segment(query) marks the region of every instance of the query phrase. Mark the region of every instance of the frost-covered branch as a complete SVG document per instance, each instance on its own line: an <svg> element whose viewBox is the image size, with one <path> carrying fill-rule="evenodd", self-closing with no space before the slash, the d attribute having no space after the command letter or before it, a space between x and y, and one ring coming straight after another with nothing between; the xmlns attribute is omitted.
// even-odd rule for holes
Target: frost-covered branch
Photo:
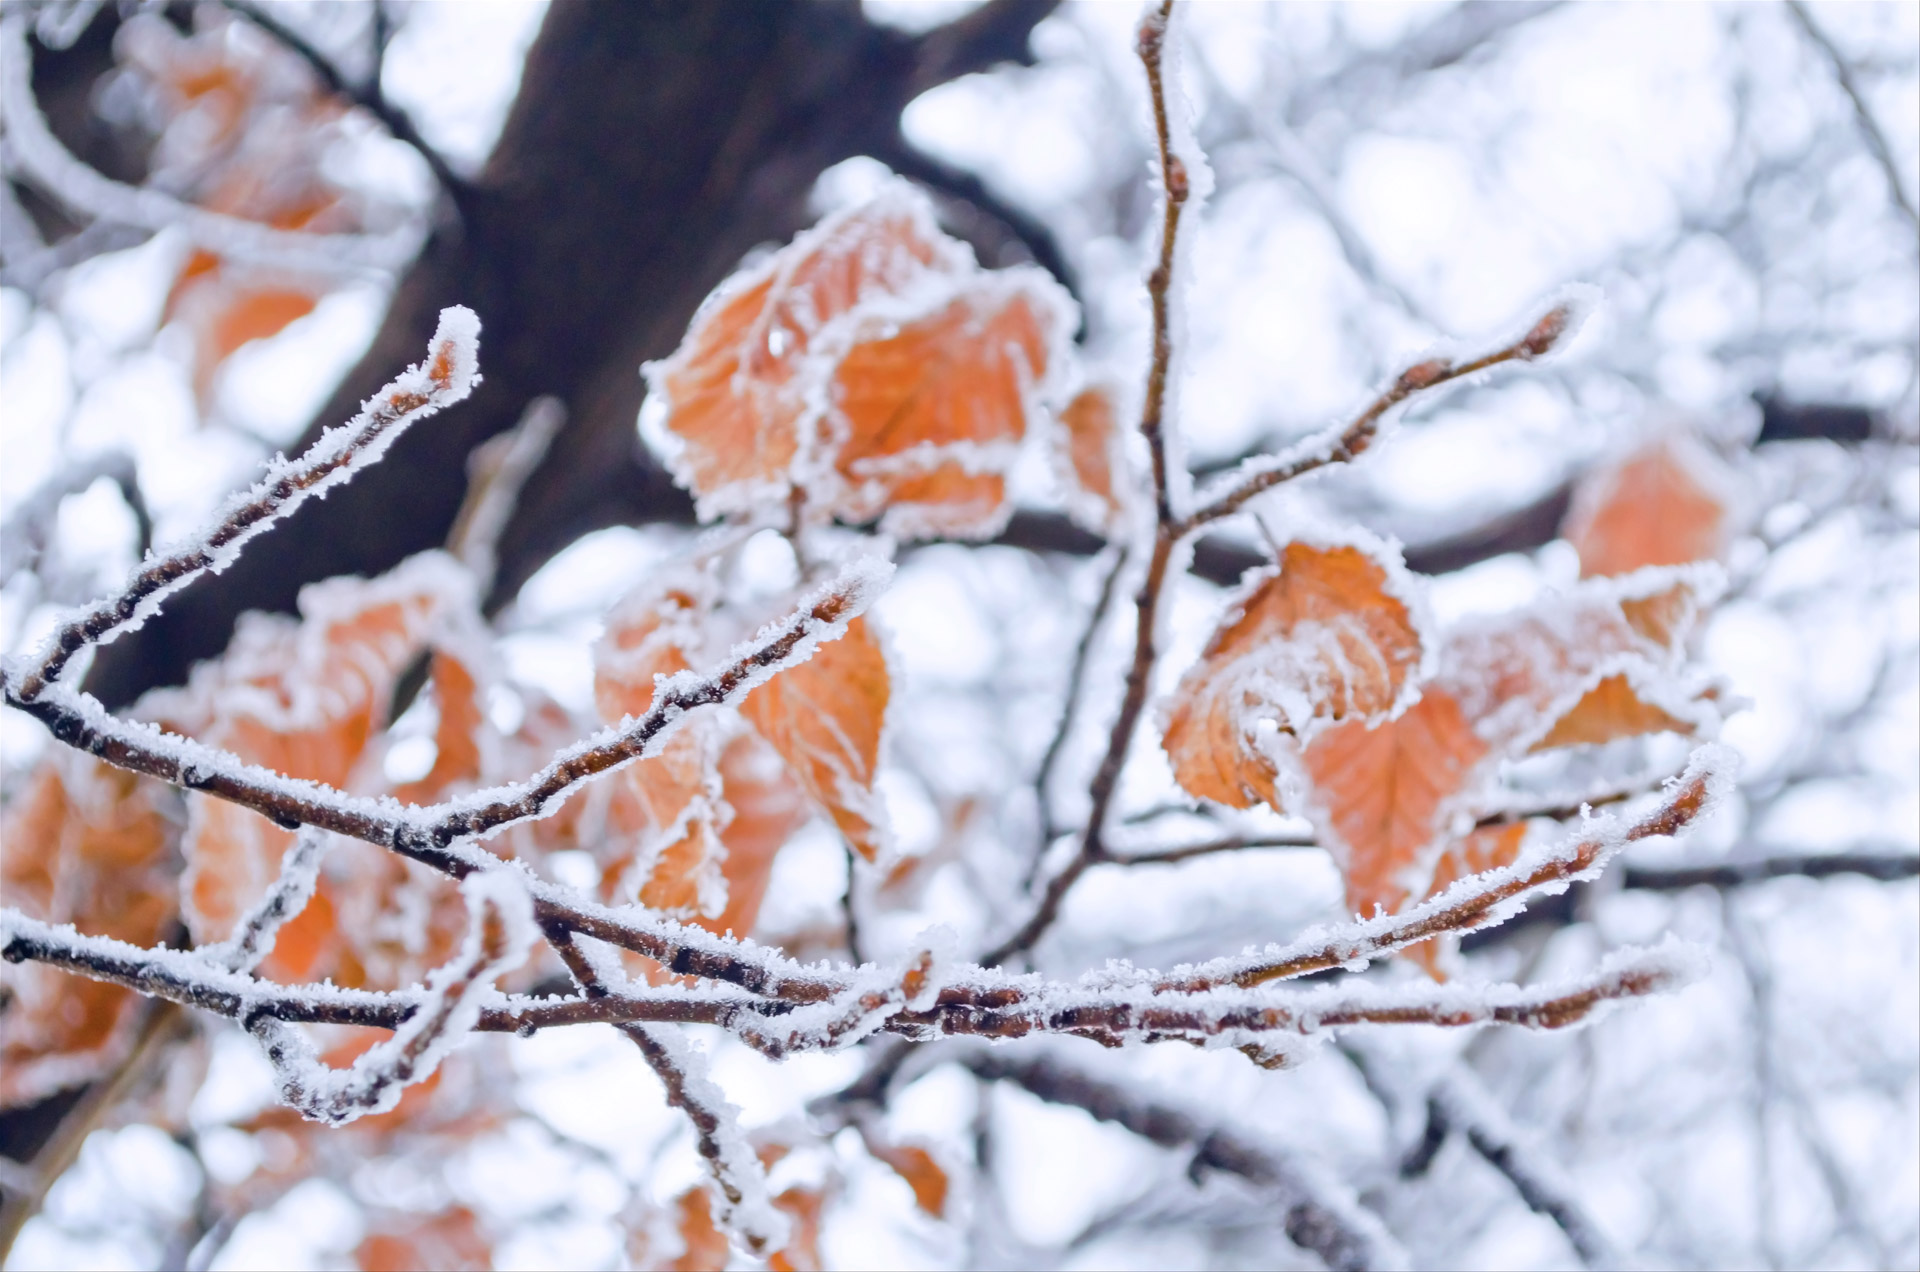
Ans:
<svg viewBox="0 0 1920 1272"><path fill-rule="evenodd" d="M516 872L505 868L472 874L461 884L469 910L469 930L457 956L429 975L419 1007L391 1036L363 1053L345 1070L332 1069L321 1062L308 1039L293 1026L270 1015L243 1022L275 1070L281 1099L307 1117L337 1125L394 1108L406 1087L431 1075L442 1060L479 1022L482 1001L497 977L523 963L536 936L530 900Z"/></svg>
<svg viewBox="0 0 1920 1272"><path fill-rule="evenodd" d="M0 115L5 121L5 143L12 166L70 209L101 221L156 231L178 226L196 245L225 256L302 272L330 275L367 271L384 272L403 265L419 249L420 229L410 224L384 234L327 234L285 230L191 205L153 188L131 186L111 180L69 153L52 133L32 93L30 53L24 16L13 16L0 23Z"/></svg>
<svg viewBox="0 0 1920 1272"><path fill-rule="evenodd" d="M1621 1257L1580 1200L1577 1191L1558 1166L1532 1150L1517 1126L1468 1072L1457 1069L1443 1077L1428 1096L1429 1134L1445 1135L1448 1127L1463 1132L1476 1152L1508 1178L1530 1209L1555 1221L1586 1266L1592 1268L1615 1268L1624 1265Z"/></svg>
<svg viewBox="0 0 1920 1272"><path fill-rule="evenodd" d="M788 1233L788 1219L773 1205L764 1167L740 1131L737 1109L709 1077L704 1056L675 1030L657 1026L624 1023L619 1029L635 1044L664 1087L669 1105L683 1110L695 1132L698 1153L707 1162L718 1227L738 1240L751 1254L762 1255L781 1246ZM590 947L558 929L549 928L549 940L589 999L605 1000L620 997L628 980L616 961L596 956Z"/></svg>
<svg viewBox="0 0 1920 1272"><path fill-rule="evenodd" d="M1556 891L1595 872L1628 844L1649 838L1674 835L1701 815L1730 784L1737 758L1723 746L1700 747L1684 773L1669 787L1659 808L1625 829L1598 818L1570 841L1526 855L1512 865L1461 880L1438 895L1397 914L1380 916L1330 929L1316 929L1285 946L1179 970L1164 986L1192 991L1223 984L1252 985L1338 967L1351 967L1442 934L1467 932L1506 920L1528 894Z"/></svg>
<svg viewBox="0 0 1920 1272"><path fill-rule="evenodd" d="M35 961L234 1020L270 1016L292 1023L342 1024L394 1030L414 1015L425 999L419 988L376 991L323 985L285 985L230 968L207 956L208 951L142 947L118 940L81 934L70 926L49 924L9 909L0 909L0 956L11 962ZM574 1024L635 1022L698 1023L737 1027L750 1011L758 1019L770 1005L736 990L689 991L675 985L658 988L628 987L615 998L529 997L493 993L484 996L475 1031L522 1034Z"/></svg>
<svg viewBox="0 0 1920 1272"><path fill-rule="evenodd" d="M1164 1148L1192 1152L1194 1171L1216 1170L1236 1175L1276 1194L1284 1208L1283 1224L1290 1238L1334 1269L1394 1269L1408 1266L1409 1258L1378 1220L1362 1208L1350 1190L1317 1165L1272 1144L1262 1142L1244 1130L1092 1076L1050 1059L1019 1058L1003 1050L971 1052L960 1062L981 1078L1017 1085L1043 1101L1080 1108L1099 1120L1116 1124Z"/></svg>
<svg viewBox="0 0 1920 1272"><path fill-rule="evenodd" d="M830 999L798 1008L760 1023L745 1018L736 1030L738 1036L765 1055L776 1060L796 1051L832 1049L850 1044L888 1026L904 1012L932 1007L940 986L940 961L933 949L921 949L894 967L863 966L854 976L854 983Z"/></svg>
<svg viewBox="0 0 1920 1272"><path fill-rule="evenodd" d="M137 627L157 611L163 599L203 575L221 571L235 560L246 542L298 508L306 500L350 480L361 469L379 460L396 437L411 424L465 398L478 382L478 319L465 307L443 309L427 360L408 369L375 395L349 424L328 430L297 460L276 459L253 487L230 498L211 528L165 556L147 561L119 593L62 624L51 637L34 667L5 667L7 700L22 707L40 698L79 651Z"/></svg>
<svg viewBox="0 0 1920 1272"><path fill-rule="evenodd" d="M528 780L475 792L441 805L422 807L352 796L320 783L287 778L213 747L109 714L95 699L30 672L23 680L41 687L31 696L11 672L6 679L6 702L42 720L58 740L116 765L221 798L258 812L282 827L313 826L389 848L459 879L498 860L468 841L550 813L580 786L623 765L656 753L687 712L704 707L735 704L775 673L808 659L821 642L837 638L871 602L892 570L884 561L862 560L812 592L795 610L734 649L728 661L706 675L688 671L661 680L648 710L564 749ZM134 604L122 597L95 610L102 624ZM68 626L84 634L93 616Z"/></svg>
<svg viewBox="0 0 1920 1272"><path fill-rule="evenodd" d="M303 826L284 857L279 874L263 896L242 917L228 939L197 952L238 973L253 970L272 950L281 927L304 910L316 890L321 859L327 846L326 832Z"/></svg>
<svg viewBox="0 0 1920 1272"><path fill-rule="evenodd" d="M1185 536L1233 513L1257 495L1323 466L1351 461L1370 447L1389 411L1418 394L1506 363L1533 361L1547 354L1578 325L1581 314L1570 300L1554 306L1516 342L1458 364L1447 358L1431 358L1409 367L1351 421L1306 439L1281 454L1250 459L1215 483L1214 490L1180 523L1179 532Z"/></svg>

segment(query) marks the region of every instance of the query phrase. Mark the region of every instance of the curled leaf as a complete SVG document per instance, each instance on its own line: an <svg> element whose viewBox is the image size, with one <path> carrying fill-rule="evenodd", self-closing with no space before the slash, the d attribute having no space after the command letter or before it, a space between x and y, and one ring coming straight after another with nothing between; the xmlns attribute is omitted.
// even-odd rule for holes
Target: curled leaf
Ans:
<svg viewBox="0 0 1920 1272"><path fill-rule="evenodd" d="M1302 739L1335 725L1383 721L1405 707L1415 694L1426 647L1403 570L1379 548L1345 544L1326 546L1295 542L1283 548L1277 566L1256 573L1196 664L1181 680L1168 709L1162 740L1179 783L1192 794L1242 809L1260 800L1279 806L1277 747L1261 736L1263 725Z"/></svg>

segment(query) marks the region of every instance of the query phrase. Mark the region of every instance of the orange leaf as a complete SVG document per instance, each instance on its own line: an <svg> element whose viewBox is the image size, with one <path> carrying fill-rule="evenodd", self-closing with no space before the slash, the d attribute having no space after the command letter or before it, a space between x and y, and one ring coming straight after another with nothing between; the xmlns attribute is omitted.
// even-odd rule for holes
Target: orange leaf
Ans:
<svg viewBox="0 0 1920 1272"><path fill-rule="evenodd" d="M834 463L847 488L832 508L843 519L858 522L880 517L884 530L917 536L983 537L997 530L1006 517L1005 480L1028 428L1030 386L1045 378L1061 315L1032 272L1012 272L980 280L934 314L906 324L876 317L862 322L833 379L830 425L845 437Z"/></svg>
<svg viewBox="0 0 1920 1272"><path fill-rule="evenodd" d="M1535 752L1563 746L1603 743L1621 738L1665 731L1688 735L1696 731L1695 723L1680 719L1642 697L1624 673L1604 677L1569 710L1555 721L1549 731L1529 749Z"/></svg>
<svg viewBox="0 0 1920 1272"><path fill-rule="evenodd" d="M870 863L877 858L884 842L883 811L873 786L890 687L885 652L864 617L853 619L841 638L821 645L810 660L779 673L745 699L740 711L784 759L813 802L826 811L854 849Z"/></svg>
<svg viewBox="0 0 1920 1272"><path fill-rule="evenodd" d="M1453 697L1431 686L1419 701L1398 718L1372 727L1357 719L1328 730L1309 743L1302 759L1313 786L1309 809L1345 877L1349 910L1370 917L1377 907L1396 912L1411 896L1422 894L1435 843L1444 836L1472 772L1488 752Z"/></svg>
<svg viewBox="0 0 1920 1272"><path fill-rule="evenodd" d="M732 815L719 834L726 853L720 868L727 888L726 906L718 916L696 922L714 932L746 935L754 930L777 852L812 815L806 797L775 751L755 735L742 732L722 753L719 768L724 797Z"/></svg>
<svg viewBox="0 0 1920 1272"><path fill-rule="evenodd" d="M139 714L280 773L348 789L385 784L367 762L368 743L388 708L396 679L426 643L447 624L473 618L470 580L448 558L436 553L415 557L379 580L340 578L309 586L300 593L301 621L257 614L244 616L225 655L195 668L185 688L150 694L138 705ZM193 792L188 798L188 826L182 847L188 865L181 882L184 915L196 942L221 940L276 876L293 834L236 805ZM366 932L347 911L393 901L415 876L388 853L339 841L331 851L320 887L346 932ZM349 952L364 966L378 951L327 941L317 927L325 908L289 927L290 942L264 965L271 972L329 974ZM439 673L447 728L478 727L476 704L461 702L459 675L449 660ZM425 908L452 905L444 917L459 931L458 901L453 891L421 874ZM432 952L426 929L408 933L423 958ZM460 747L447 740L448 764L461 767ZM371 890L367 897L350 896L354 886Z"/></svg>
<svg viewBox="0 0 1920 1272"><path fill-rule="evenodd" d="M866 1145L874 1157L888 1165L908 1183L921 1210L936 1218L944 1218L950 1187L949 1177L926 1148L912 1144L892 1145L870 1139Z"/></svg>
<svg viewBox="0 0 1920 1272"><path fill-rule="evenodd" d="M1075 496L1068 500L1068 512L1098 532L1112 528L1123 507L1118 474L1124 471L1123 437L1119 425L1114 393L1103 385L1083 389L1059 413L1060 439L1069 485Z"/></svg>
<svg viewBox="0 0 1920 1272"><path fill-rule="evenodd" d="M1622 575L1644 566L1681 564L1720 557L1732 534L1734 496L1731 472L1698 441L1683 435L1672 435L1650 442L1610 464L1591 470L1578 484L1562 534L1578 551L1584 577Z"/></svg>
<svg viewBox="0 0 1920 1272"><path fill-rule="evenodd" d="M680 446L668 459L676 477L699 498L703 517L749 510L767 499L780 503L791 483L789 469L799 453L812 366L836 321L868 301L902 294L933 276L958 274L967 264L965 252L935 229L925 199L902 184L864 206L825 221L762 264L723 284L701 307L679 349L667 359L648 368L650 390L667 406L663 424Z"/></svg>
<svg viewBox="0 0 1920 1272"><path fill-rule="evenodd" d="M73 924L83 932L151 946L163 938L176 917L177 897L172 871L174 797L167 787L72 750L57 749L46 756L0 818L0 890L8 904L49 922ZM0 983L9 993L0 1040L0 1108L30 1103L102 1073L126 1040L138 999L124 989L38 964L0 966Z"/></svg>
<svg viewBox="0 0 1920 1272"><path fill-rule="evenodd" d="M1255 735L1260 725L1272 721L1281 732L1309 736L1321 726L1384 720L1408 698L1423 659L1423 641L1404 591L1378 556L1356 546L1320 547L1294 542L1282 550L1278 566L1253 575L1240 600L1174 693L1162 739L1180 785L1194 795L1243 809L1262 799L1279 807L1277 762Z"/></svg>
<svg viewBox="0 0 1920 1272"><path fill-rule="evenodd" d="M362 1239L353 1254L361 1272L416 1272L421 1269L451 1272L491 1269L493 1250L475 1214L464 1206L455 1206L436 1214L425 1216L403 1213L390 1213L375 1232Z"/></svg>
<svg viewBox="0 0 1920 1272"><path fill-rule="evenodd" d="M1564 596L1550 597L1523 611L1468 623L1451 633L1441 652L1438 684L1456 696L1482 737L1505 754L1521 754L1531 747L1606 740L1648 730L1639 723L1691 734L1712 718L1705 708L1688 712L1677 688L1657 706L1648 699L1651 686L1673 678L1683 653L1683 645L1703 607L1703 578L1651 570L1626 579L1582 584ZM1621 676L1633 681L1624 697L1603 682ZM1568 715L1574 716L1556 742L1544 742Z"/></svg>
<svg viewBox="0 0 1920 1272"><path fill-rule="evenodd" d="M788 1216L791 1222L790 1236L785 1246L769 1258L768 1265L774 1272L819 1272L825 1266L820 1252L821 1222L826 1199L824 1192L817 1189L795 1187L787 1189L773 1199L774 1205Z"/></svg>
<svg viewBox="0 0 1920 1272"><path fill-rule="evenodd" d="M671 1262L663 1266L671 1272L723 1272L730 1259L729 1242L713 1222L710 1199L706 1187L697 1185L681 1195L676 1204L679 1218L676 1226L683 1246L682 1253Z"/></svg>

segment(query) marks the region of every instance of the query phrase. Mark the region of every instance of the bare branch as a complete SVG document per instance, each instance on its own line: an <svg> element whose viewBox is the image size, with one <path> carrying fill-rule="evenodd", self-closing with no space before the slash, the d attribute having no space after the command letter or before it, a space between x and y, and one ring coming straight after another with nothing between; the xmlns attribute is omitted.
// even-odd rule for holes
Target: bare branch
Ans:
<svg viewBox="0 0 1920 1272"><path fill-rule="evenodd" d="M1848 59L1819 25L1803 0L1786 0L1787 7L1802 33L1827 59L1840 86L1852 105L1857 123L1869 150L1885 176L1892 200L1914 227L1920 230L1920 215L1906 191L1904 181L1887 140L1859 87Z"/></svg>
<svg viewBox="0 0 1920 1272"><path fill-rule="evenodd" d="M366 81L358 86L348 81L337 65L297 31L280 20L268 6L248 0L221 0L223 7L238 14L300 58L320 80L327 91L367 111L382 124L393 137L420 153L439 185L458 205L467 194L468 184L450 168L444 157L420 134L409 113L386 99L381 89L381 58L376 54L383 53L385 41L376 31L377 51ZM371 6L377 23L386 21L377 1Z"/></svg>
<svg viewBox="0 0 1920 1272"><path fill-rule="evenodd" d="M1055 10L1059 0L991 0L958 19L929 31L909 43L913 69L908 98L959 77L1003 63L1032 64L1029 42L1032 29Z"/></svg>
<svg viewBox="0 0 1920 1272"><path fill-rule="evenodd" d="M1101 1121L1115 1123L1164 1148L1193 1151L1195 1169L1224 1171L1276 1192L1285 1207L1283 1223L1290 1238L1334 1269L1386 1269L1407 1266L1407 1257L1387 1231L1344 1190L1331 1185L1324 1170L1303 1167L1286 1150L1254 1139L1241 1128L1206 1121L1198 1115L1048 1060L1016 1059L1004 1050L969 1053L961 1063L981 1078L1015 1084L1043 1101L1080 1108Z"/></svg>
<svg viewBox="0 0 1920 1272"><path fill-rule="evenodd" d="M310 1042L293 1026L271 1015L242 1020L276 1072L281 1100L307 1117L337 1126L396 1106L405 1087L430 1076L447 1053L479 1022L482 999L497 977L523 963L535 934L530 901L515 871L503 868L470 876L463 884L469 911L469 930L460 954L430 975L419 1005L393 1035L358 1056L347 1070L333 1070L318 1059Z"/></svg>
<svg viewBox="0 0 1920 1272"><path fill-rule="evenodd" d="M1235 512L1253 497L1320 467L1349 461L1368 450L1388 412L1417 395L1508 362L1531 362L1547 354L1565 336L1577 317L1571 303L1562 303L1540 318L1523 337L1511 344L1459 364L1445 358L1429 359L1406 369L1350 423L1315 436L1278 455L1253 459L1218 483L1226 489L1204 500L1179 526L1179 534L1188 534Z"/></svg>
<svg viewBox="0 0 1920 1272"><path fill-rule="evenodd" d="M1847 853L1771 856L1711 866L1656 868L1629 866L1622 871L1621 880L1624 888L1658 891L1678 891L1694 887L1735 888L1767 880L1796 876L1822 879L1851 873L1884 882L1893 882L1920 876L1920 856L1910 852L1891 851L1883 853Z"/></svg>
<svg viewBox="0 0 1920 1272"><path fill-rule="evenodd" d="M1511 1182L1530 1209L1553 1220L1561 1228L1584 1264L1590 1268L1618 1268L1625 1262L1579 1199L1575 1188L1556 1165L1532 1152L1511 1120L1469 1073L1457 1068L1440 1080L1429 1096L1429 1115L1464 1132L1473 1148Z"/></svg>
<svg viewBox="0 0 1920 1272"><path fill-rule="evenodd" d="M1159 865L1172 864L1203 856L1253 849L1294 848L1316 848L1318 842L1310 835L1279 836L1233 835L1213 840L1171 848L1139 852L1113 853L1106 857L1101 864L1119 866Z"/></svg>

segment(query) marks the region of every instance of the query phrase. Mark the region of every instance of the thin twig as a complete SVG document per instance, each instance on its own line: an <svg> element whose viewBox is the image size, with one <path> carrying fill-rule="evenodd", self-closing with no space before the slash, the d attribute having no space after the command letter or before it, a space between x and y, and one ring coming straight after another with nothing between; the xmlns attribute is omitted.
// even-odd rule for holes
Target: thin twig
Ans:
<svg viewBox="0 0 1920 1272"><path fill-rule="evenodd" d="M1101 864L1116 866L1130 866L1174 864L1202 856L1253 849L1293 849L1318 847L1318 841L1310 835L1234 835L1204 842L1171 848L1132 853L1110 853Z"/></svg>
<svg viewBox="0 0 1920 1272"><path fill-rule="evenodd" d="M315 73L328 93L341 97L371 114L393 137L419 152L442 190L459 205L470 190L467 182L453 171L439 151L425 140L407 112L386 99L381 88L382 58L375 57L365 80L358 85L349 81L330 57L326 56L300 33L276 17L268 6L247 0L220 0L222 5L261 30L298 57ZM374 6L376 21L385 22L377 2Z"/></svg>
<svg viewBox="0 0 1920 1272"><path fill-rule="evenodd" d="M1621 832L1584 834L1567 845L1537 857L1527 857L1515 865L1463 879L1439 895L1404 911L1344 926L1331 936L1312 932L1282 948L1251 957L1217 961L1185 977L1163 983L1165 988L1195 990L1221 984L1254 985L1362 962L1445 933L1464 933L1508 918L1507 902L1584 877L1632 842L1676 834L1701 814L1730 776L1732 762L1720 748L1703 748L1659 808Z"/></svg>
<svg viewBox="0 0 1920 1272"><path fill-rule="evenodd" d="M1117 1124L1164 1148L1193 1151L1195 1170L1217 1170L1233 1174L1278 1193L1284 1206L1283 1223L1290 1239L1335 1269L1384 1269L1407 1266L1407 1257L1386 1230L1343 1189L1330 1188L1325 1171L1300 1167L1285 1150L1253 1140L1243 1128L1208 1122L1197 1115L1047 1060L1017 1059L1003 1050L972 1053L961 1062L980 1078L1015 1084L1043 1101L1082 1109L1099 1120Z"/></svg>
<svg viewBox="0 0 1920 1272"><path fill-rule="evenodd" d="M1033 785L1042 823L1039 849L1030 863L1026 884L1030 886L1046 847L1060 834L1060 828L1053 815L1049 791L1053 772L1070 734L1084 686L1085 675L1095 641L1109 611L1127 558L1124 550L1118 552L1104 576L1095 604L1075 649L1059 722L1036 770Z"/></svg>
<svg viewBox="0 0 1920 1272"><path fill-rule="evenodd" d="M1826 57L1840 86L1850 101L1867 147L1884 173L1892 200L1915 228L1920 230L1920 212L1909 197L1892 151L1855 78L1849 61L1815 20L1803 0L1786 0L1787 7L1803 33Z"/></svg>
<svg viewBox="0 0 1920 1272"><path fill-rule="evenodd" d="M1172 284L1182 212L1191 189L1184 163L1175 155L1163 72L1164 51L1175 0L1163 0L1140 25L1137 49L1148 78L1163 187L1161 238L1158 258L1147 283L1153 322L1152 354L1139 428L1150 452L1156 517L1153 546L1136 602L1135 648L1107 749L1090 785L1089 815L1078 853L1047 885L1032 917L982 958L985 965L996 965L1032 946L1053 922L1066 895L1086 869L1105 855L1104 825L1144 709L1156 656L1159 602L1176 543L1164 415L1173 350L1171 327Z"/></svg>
<svg viewBox="0 0 1920 1272"><path fill-rule="evenodd" d="M1228 488L1207 500L1179 525L1179 534L1189 534L1239 510L1248 500L1274 487L1330 464L1349 462L1370 447L1387 413L1413 396L1506 363L1532 361L1547 354L1567 332L1575 316L1572 305L1562 303L1540 318L1519 341L1459 364L1445 358L1428 359L1404 370L1386 390L1334 435L1321 434L1278 456L1252 460L1220 483Z"/></svg>
<svg viewBox="0 0 1920 1272"><path fill-rule="evenodd" d="M442 311L427 360L402 373L366 404L348 425L328 430L296 461L275 460L254 487L232 500L214 528L181 549L144 566L119 593L63 624L51 639L38 664L21 675L7 668L7 698L30 704L58 679L70 659L84 647L104 642L155 613L162 599L233 560L247 541L312 498L350 480L361 469L378 461L393 440L415 422L464 399L478 382L477 351L478 321L468 309L453 307Z"/></svg>
<svg viewBox="0 0 1920 1272"><path fill-rule="evenodd" d="M661 1027L630 1023L619 1026L663 1084L669 1105L683 1110L695 1132L697 1151L707 1164L715 1194L717 1222L722 1229L736 1235L752 1253L763 1254L784 1241L784 1220L771 1205L763 1166L746 1146L735 1124L738 1112L703 1072L699 1058L684 1043ZM609 979L626 979L613 967L602 969L573 935L549 926L549 940L589 999L607 999L617 996Z"/></svg>
<svg viewBox="0 0 1920 1272"><path fill-rule="evenodd" d="M1887 883L1920 876L1920 856L1908 851L1882 853L1843 853L1763 857L1747 861L1708 866L1664 868L1628 866L1621 874L1623 888L1659 891L1679 891L1694 887L1736 888L1767 880L1789 877L1827 878L1851 873Z"/></svg>

